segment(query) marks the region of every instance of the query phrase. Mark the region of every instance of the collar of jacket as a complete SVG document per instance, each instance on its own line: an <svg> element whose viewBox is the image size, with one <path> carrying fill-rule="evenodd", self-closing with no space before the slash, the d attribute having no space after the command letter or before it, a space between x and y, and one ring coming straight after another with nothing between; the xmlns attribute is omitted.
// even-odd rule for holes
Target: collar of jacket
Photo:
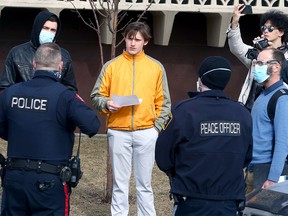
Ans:
<svg viewBox="0 0 288 216"><path fill-rule="evenodd" d="M229 99L224 92L225 91L219 90L210 90L202 92L201 92L194 97L194 98L201 97L208 97L221 98L225 98Z"/></svg>
<svg viewBox="0 0 288 216"><path fill-rule="evenodd" d="M33 42L31 40L27 43L29 43L32 49L36 52L37 48L38 47L34 46Z"/></svg>
<svg viewBox="0 0 288 216"><path fill-rule="evenodd" d="M283 44L279 47L277 48L280 49L283 53L287 52L288 48L287 44L285 43L281 43Z"/></svg>
<svg viewBox="0 0 288 216"><path fill-rule="evenodd" d="M189 91L188 93L187 91L187 93L189 97L190 98L191 98L198 95L200 92Z"/></svg>
<svg viewBox="0 0 288 216"><path fill-rule="evenodd" d="M129 54L127 51L123 50L123 53L122 53L125 58L130 61L138 61L144 58L145 57L145 53L143 49L139 54L133 55Z"/></svg>
<svg viewBox="0 0 288 216"><path fill-rule="evenodd" d="M283 85L283 81L281 80L278 81L267 88L263 90L265 96L266 95L267 95L271 92Z"/></svg>
<svg viewBox="0 0 288 216"><path fill-rule="evenodd" d="M60 79L58 78L52 73L46 70L36 70L34 74L33 80L34 78L43 77L48 77L56 81L60 81Z"/></svg>
<svg viewBox="0 0 288 216"><path fill-rule="evenodd" d="M178 103L176 103L175 107L174 105L174 109L175 109L182 104L192 100L196 100L201 97L202 98L211 98L209 99L215 98L219 99L220 98L231 100L225 95L224 91L220 90L206 90L208 91L200 92L196 92L198 93L194 95L195 96L188 98L190 99L183 100Z"/></svg>

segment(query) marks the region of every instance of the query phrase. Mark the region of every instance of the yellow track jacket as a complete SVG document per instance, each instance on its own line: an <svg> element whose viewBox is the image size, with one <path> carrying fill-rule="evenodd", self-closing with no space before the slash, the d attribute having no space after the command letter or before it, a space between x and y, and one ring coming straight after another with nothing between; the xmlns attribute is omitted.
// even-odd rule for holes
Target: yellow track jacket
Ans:
<svg viewBox="0 0 288 216"><path fill-rule="evenodd" d="M131 55L124 50L123 53L115 58L107 62L103 67L92 91L90 96L93 104L97 110L107 115L107 127L111 129L120 130L125 130L130 131L154 127L160 132L166 122L171 111L171 103L166 74L165 70L162 64L156 60L142 52L136 55ZM106 103L111 99L112 94L120 96L136 95L137 97L142 99L142 102L138 105L123 107L114 113L110 113L106 108Z"/></svg>

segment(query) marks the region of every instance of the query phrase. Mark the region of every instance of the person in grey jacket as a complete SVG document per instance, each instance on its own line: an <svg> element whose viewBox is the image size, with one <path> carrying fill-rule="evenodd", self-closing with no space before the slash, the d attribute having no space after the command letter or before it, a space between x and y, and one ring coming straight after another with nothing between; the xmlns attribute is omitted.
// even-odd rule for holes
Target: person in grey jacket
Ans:
<svg viewBox="0 0 288 216"><path fill-rule="evenodd" d="M245 44L242 39L241 36L239 21L241 17L245 15L241 13L244 9L244 4L235 4L233 14L230 25L227 31L228 42L231 53L233 53L249 70L246 78L241 90L241 92L238 100L244 104L251 111L255 98L256 92L257 87L259 87L253 79L253 74L250 69L252 61L252 59L247 58L247 54L248 50L253 48L252 43L249 45ZM288 32L288 16L281 11L275 10L270 10L261 16L260 24L260 28L262 35L255 38L255 39L259 39L262 37L268 38L268 47L281 49L284 53L287 60L288 58L287 46Z"/></svg>

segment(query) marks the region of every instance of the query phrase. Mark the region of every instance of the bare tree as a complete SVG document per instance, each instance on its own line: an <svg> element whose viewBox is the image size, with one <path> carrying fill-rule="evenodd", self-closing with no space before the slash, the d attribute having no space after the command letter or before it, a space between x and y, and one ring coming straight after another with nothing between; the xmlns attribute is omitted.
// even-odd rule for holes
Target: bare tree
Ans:
<svg viewBox="0 0 288 216"><path fill-rule="evenodd" d="M133 21L132 19L125 23L122 28L118 29L119 24L123 21L123 19L127 14L127 12L131 7L126 10L120 14L118 8L120 0L100 0L96 1L92 0L88 0L92 10L93 14L93 20L89 19L87 20L82 16L80 11L77 9L73 3L73 0L68 0L73 6L78 15L85 25L96 31L97 36L98 40L100 54L101 68L104 64L104 56L102 44L101 33L101 26L106 24L108 28L112 35L111 48L111 53L110 57L112 60L115 56L117 47L124 41L124 38L121 39L119 43L117 43L117 33L123 30L127 25ZM112 170L111 163L110 159L109 146L107 146L107 153L108 151L107 160L107 177L105 193L105 201L110 203L112 195ZM149 5L147 5L146 9L139 15L136 21L141 20L152 4L153 2L152 0ZM104 21L100 24L98 16L103 16L102 17Z"/></svg>
<svg viewBox="0 0 288 216"><path fill-rule="evenodd" d="M90 4L93 15L93 22L91 19L85 20L81 13L75 6L72 0L68 0L73 6L78 15L85 25L94 30L97 34L98 41L100 54L101 66L105 65L104 64L104 57L102 44L101 33L101 25L107 25L109 30L112 34L111 49L110 59L114 59L117 47L124 41L124 37L118 44L117 41L117 33L125 28L129 23L133 21L132 19L127 22L121 29L118 29L119 24L123 21L123 18L127 15L127 11L132 7L130 7L125 11L120 14L118 8L120 0L101 0L97 1L91 0L87 0ZM136 21L141 20L145 14L152 5L153 1L151 1L144 11L139 15ZM104 21L100 23L98 16L102 17ZM100 5L97 7L97 3Z"/></svg>

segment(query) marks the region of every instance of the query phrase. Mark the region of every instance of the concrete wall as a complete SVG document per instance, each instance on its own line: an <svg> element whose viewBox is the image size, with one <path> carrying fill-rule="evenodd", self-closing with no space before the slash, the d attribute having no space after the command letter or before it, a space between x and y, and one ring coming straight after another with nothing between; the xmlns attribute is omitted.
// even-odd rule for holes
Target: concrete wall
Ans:
<svg viewBox="0 0 288 216"><path fill-rule="evenodd" d="M206 46L206 17L200 13L178 13L175 17L174 24L170 40L169 46L164 46L154 45L152 40L145 49L146 53L159 60L163 64L167 71L168 80L173 104L179 100L187 98L187 91L196 91L197 72L199 65L204 58L211 55L221 55L229 59L233 67L233 72L232 77L225 91L232 99L237 99L242 84L246 76L247 70L230 52L226 42L224 48L214 48ZM89 106L91 105L89 96L99 73L100 69L99 51L96 32L85 26L75 13L70 10L65 10L60 13L62 24L61 35L57 41L59 45L69 50L73 60L80 95L85 99ZM30 9L4 8L1 13L0 26L0 68L1 68L10 49L14 46L30 39L30 34L33 21L35 16L39 11L39 9ZM242 17L240 24L244 41L250 44L253 38L259 34L259 17L256 15ZM104 51L105 61L109 60L110 52L110 45L103 45ZM129 12L122 24L129 19L137 17L137 12ZM151 26L153 22L153 16L147 12L145 21ZM101 133L105 133L105 117L100 115L99 116L102 122ZM123 43L117 50L117 54L121 53L124 47ZM84 16L90 16L90 11L83 11ZM152 29L152 31L157 31L157 29Z"/></svg>

